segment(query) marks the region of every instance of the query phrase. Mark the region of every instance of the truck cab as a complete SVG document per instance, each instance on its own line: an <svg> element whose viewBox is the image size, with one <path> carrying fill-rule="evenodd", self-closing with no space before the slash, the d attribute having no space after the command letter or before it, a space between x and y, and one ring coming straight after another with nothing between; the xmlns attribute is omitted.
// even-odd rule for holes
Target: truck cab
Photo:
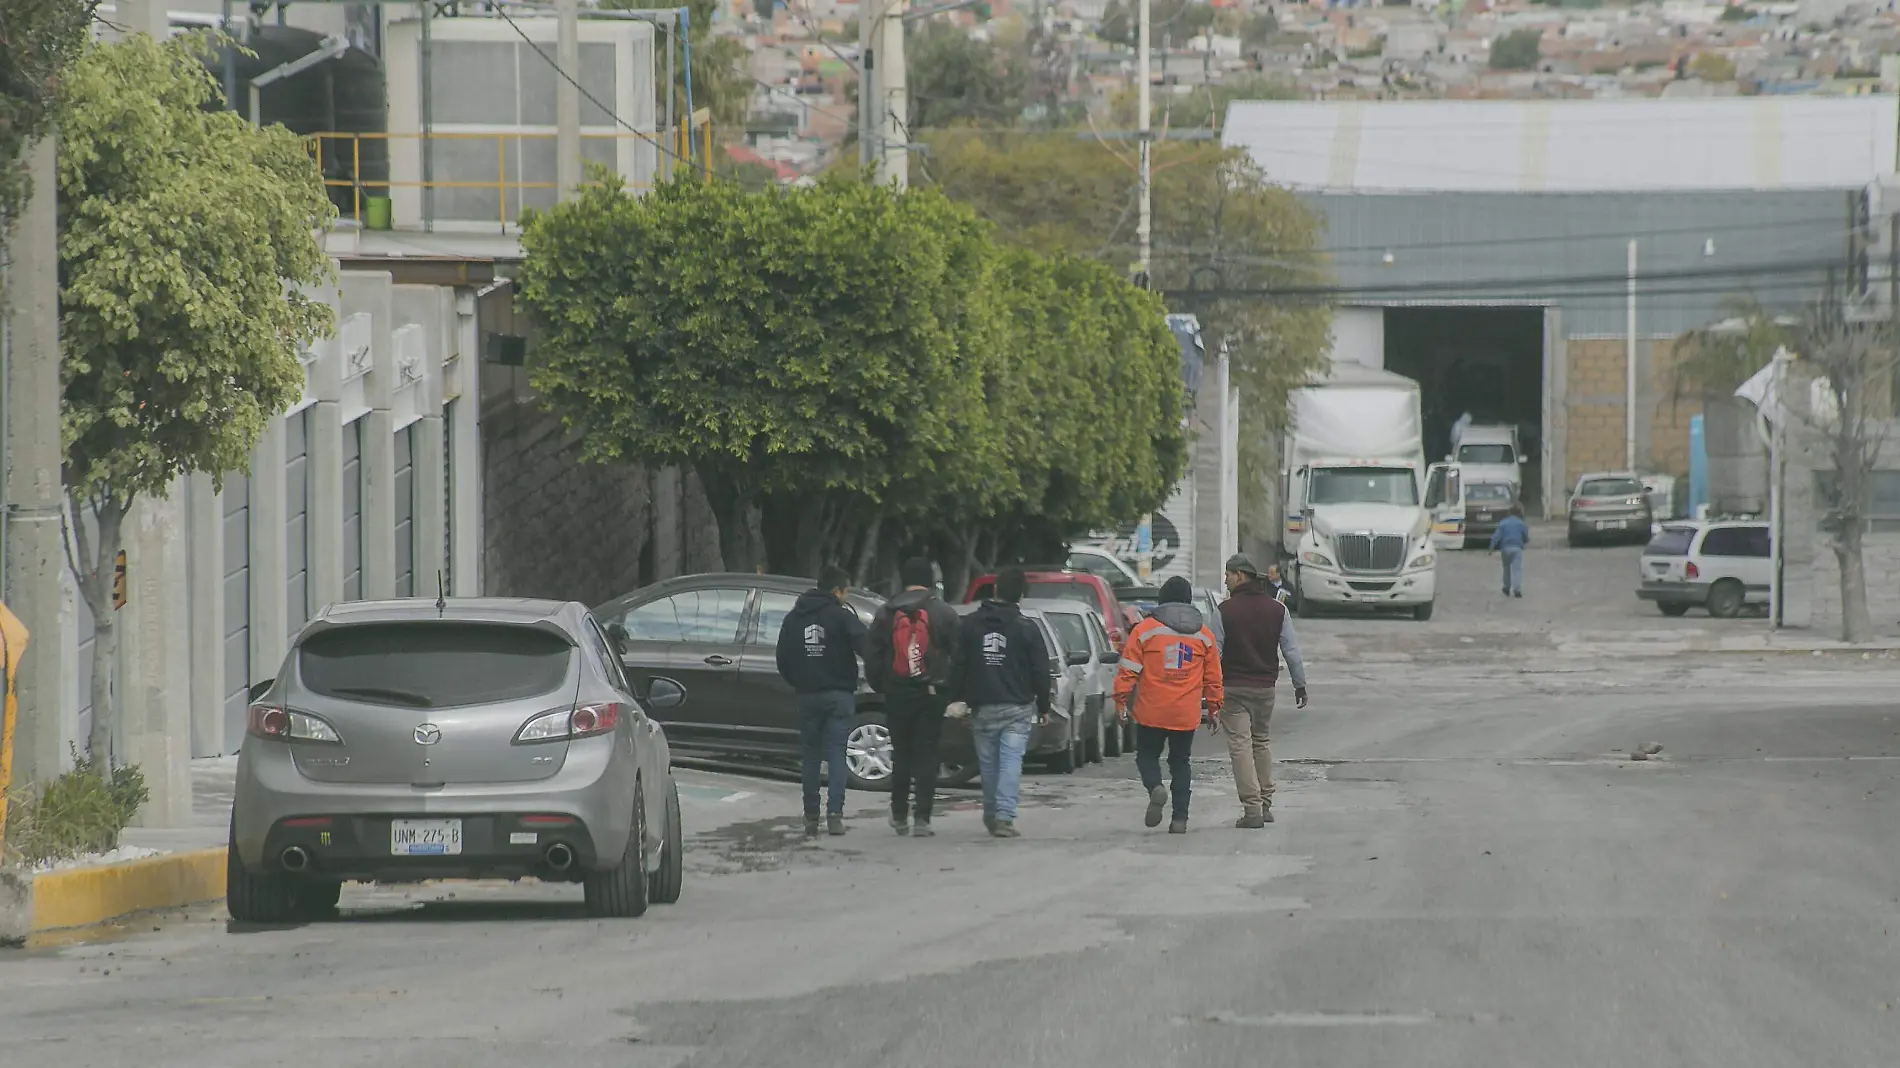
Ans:
<svg viewBox="0 0 1900 1068"><path fill-rule="evenodd" d="M1522 500L1523 465L1528 462L1520 447L1517 428L1506 425L1472 425L1464 430L1449 460L1460 466L1467 481L1473 484L1510 484L1514 498Z"/></svg>
<svg viewBox="0 0 1900 1068"><path fill-rule="evenodd" d="M1431 617L1435 595L1435 551L1433 513L1421 502L1421 484L1425 474L1417 457L1358 458L1318 457L1299 469L1289 485L1289 512L1301 516L1292 565L1301 616L1312 616L1325 609L1400 609L1423 621Z"/></svg>

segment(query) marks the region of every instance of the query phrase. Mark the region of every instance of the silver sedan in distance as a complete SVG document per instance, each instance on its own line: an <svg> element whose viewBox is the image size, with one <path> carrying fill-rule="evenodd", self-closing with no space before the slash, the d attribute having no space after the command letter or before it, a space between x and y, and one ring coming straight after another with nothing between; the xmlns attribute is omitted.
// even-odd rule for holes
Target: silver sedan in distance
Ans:
<svg viewBox="0 0 1900 1068"><path fill-rule="evenodd" d="M642 704L662 707L681 698L676 685L657 679L646 695L635 695L601 629L583 604L522 599L415 599L345 603L326 608L300 632L276 679L255 686L238 764L228 856L227 903L233 920L267 923L319 917L334 911L343 882L530 877L583 884L588 913L605 917L639 917L651 901L678 901L683 875L681 816L666 736Z"/></svg>

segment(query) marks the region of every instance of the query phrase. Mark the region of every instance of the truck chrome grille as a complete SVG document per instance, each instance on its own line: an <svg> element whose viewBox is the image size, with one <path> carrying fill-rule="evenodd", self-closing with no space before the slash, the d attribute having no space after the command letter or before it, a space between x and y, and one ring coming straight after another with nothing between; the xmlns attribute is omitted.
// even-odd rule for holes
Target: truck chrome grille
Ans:
<svg viewBox="0 0 1900 1068"><path fill-rule="evenodd" d="M1334 539L1341 567L1353 571L1396 571L1402 566L1406 539L1401 535L1360 533L1356 534L1339 534Z"/></svg>

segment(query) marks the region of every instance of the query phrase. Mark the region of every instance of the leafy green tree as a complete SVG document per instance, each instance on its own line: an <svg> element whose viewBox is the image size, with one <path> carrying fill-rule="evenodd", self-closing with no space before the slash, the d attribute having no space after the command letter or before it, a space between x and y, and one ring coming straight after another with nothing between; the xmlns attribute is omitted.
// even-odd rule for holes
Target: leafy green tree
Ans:
<svg viewBox="0 0 1900 1068"><path fill-rule="evenodd" d="M1493 41L1488 65L1495 70L1534 70L1539 62L1542 31L1534 27L1509 32Z"/></svg>
<svg viewBox="0 0 1900 1068"><path fill-rule="evenodd" d="M330 329L329 309L298 292L330 277L331 265L314 235L334 214L307 148L281 126L259 130L216 106L219 92L202 60L213 44L194 34L160 43L136 34L118 44L90 46L69 70L62 86L59 174L64 482L73 511L73 567L95 622L91 754L96 761L108 755L113 726L112 678L118 644L111 602L112 571L128 509L141 496L162 496L181 474L242 470L267 420L296 401L303 385L298 349Z"/></svg>
<svg viewBox="0 0 1900 1068"><path fill-rule="evenodd" d="M979 39L960 27L941 21L927 21L910 32L905 45L912 131L966 124L985 126L1015 125L1021 118L1030 90L1028 50Z"/></svg>
<svg viewBox="0 0 1900 1068"><path fill-rule="evenodd" d="M1125 4L1120 0L1109 0L1097 29L1097 36L1105 42L1133 47L1137 44L1137 25L1138 13L1134 8L1134 3Z"/></svg>
<svg viewBox="0 0 1900 1068"><path fill-rule="evenodd" d="M742 129L755 84L747 68L750 53L741 37L713 33L712 17L718 8L718 0L683 0L691 22L687 37L691 50L690 74L694 108L711 108L715 129L736 133ZM675 47L676 23L666 23L656 35L656 70L664 69L665 49ZM647 9L653 6L641 0L601 0L601 8L621 10ZM675 75L676 98L684 108L687 75L686 65L679 65ZM660 87L660 107L664 107L664 87ZM770 18L769 2L761 16Z"/></svg>
<svg viewBox="0 0 1900 1068"><path fill-rule="evenodd" d="M1733 59L1716 52L1704 52L1696 55L1689 64L1688 70L1691 75L1708 82L1731 82L1735 80L1737 72L1736 64Z"/></svg>
<svg viewBox="0 0 1900 1068"><path fill-rule="evenodd" d="M1278 468L1274 444L1283 425L1287 392L1305 382L1325 361L1331 320L1329 308L1309 295L1329 279L1318 248L1320 221L1289 192L1275 185L1241 152L1199 143L1161 143L1154 152L1154 285L1168 293L1168 309L1199 314L1210 347L1227 344L1235 383L1243 394L1240 467L1243 539L1271 536L1264 500ZM993 135L947 132L930 137L929 175L951 198L966 201L995 226L1001 238L1047 254L1068 253L1098 259L1118 270L1136 262L1136 179L1131 147L1066 135ZM1308 295L1279 297L1276 290Z"/></svg>
<svg viewBox="0 0 1900 1068"><path fill-rule="evenodd" d="M0 14L0 251L4 251L10 229L8 221L16 217L32 193L23 153L51 127L62 72L78 55L86 42L86 29L96 9L97 0L37 0L33 2L10 4Z"/></svg>

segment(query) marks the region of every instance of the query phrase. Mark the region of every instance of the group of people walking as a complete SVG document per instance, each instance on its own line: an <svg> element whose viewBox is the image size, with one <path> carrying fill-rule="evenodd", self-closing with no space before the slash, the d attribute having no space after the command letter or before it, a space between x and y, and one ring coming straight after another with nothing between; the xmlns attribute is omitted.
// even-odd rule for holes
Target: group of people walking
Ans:
<svg viewBox="0 0 1900 1068"><path fill-rule="evenodd" d="M1022 569L1004 570L992 596L962 618L934 592L931 562L916 557L899 570L905 590L884 605L867 628L845 601L852 576L829 566L784 619L777 641L778 671L798 695L802 756L804 832L815 837L823 827L832 835L846 834L847 742L855 714L859 654L863 655L863 679L884 696L893 752L889 824L898 835L930 836L945 719L968 717L982 779L983 825L994 838L1016 838L1022 764L1034 728L1052 715L1054 662L1039 629L1019 608L1028 586ZM1273 776L1269 730L1283 660L1299 708L1307 705L1305 672L1283 595L1243 553L1225 565L1229 598L1220 605L1220 639L1194 601L1190 583L1176 576L1162 585L1158 604L1133 628L1121 652L1112 695L1119 719L1136 724L1136 765L1147 800L1145 825L1156 828L1168 816L1170 833L1186 833L1191 799L1191 753L1198 730L1225 731L1242 814L1235 826L1260 829L1272 821ZM821 795L821 764L829 768L828 794Z"/></svg>

